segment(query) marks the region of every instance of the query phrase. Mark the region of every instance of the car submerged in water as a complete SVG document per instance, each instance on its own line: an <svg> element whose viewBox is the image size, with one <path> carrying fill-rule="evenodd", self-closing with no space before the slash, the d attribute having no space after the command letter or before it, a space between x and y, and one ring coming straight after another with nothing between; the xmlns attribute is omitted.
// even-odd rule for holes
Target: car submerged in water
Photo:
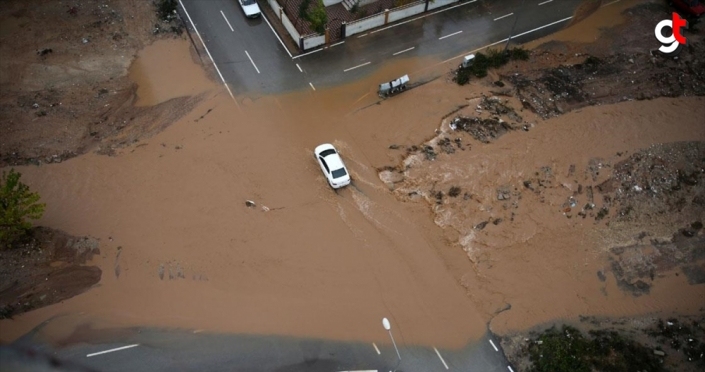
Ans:
<svg viewBox="0 0 705 372"><path fill-rule="evenodd" d="M256 18L260 16L261 12L256 0L238 0L241 7L247 18Z"/></svg>
<svg viewBox="0 0 705 372"><path fill-rule="evenodd" d="M332 144L322 144L315 148L314 154L330 186L335 189L341 188L350 184L351 180L350 176L339 154Z"/></svg>

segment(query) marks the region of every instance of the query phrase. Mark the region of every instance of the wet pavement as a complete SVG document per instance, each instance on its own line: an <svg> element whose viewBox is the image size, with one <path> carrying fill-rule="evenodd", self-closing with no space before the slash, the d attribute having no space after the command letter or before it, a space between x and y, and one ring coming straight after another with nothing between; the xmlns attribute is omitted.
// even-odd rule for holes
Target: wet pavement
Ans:
<svg viewBox="0 0 705 372"><path fill-rule="evenodd" d="M513 42L522 43L550 34L566 26L582 0L571 0L546 2L513 0L488 2L471 1L416 16L385 27L352 36L325 49L320 49L289 57L297 51L286 51L265 19L247 20L236 2L183 0L184 19L190 19L203 39L223 77L235 94L254 93L276 93L331 86L357 80L376 70L381 64L417 57L442 61L460 57L472 51L492 44L502 47L511 33ZM413 74L415 71L392 70L391 74Z"/></svg>
<svg viewBox="0 0 705 372"><path fill-rule="evenodd" d="M175 370L308 372L313 371L389 371L395 369L401 371L431 371L460 370L484 372L507 371L507 362L499 348L500 342L490 334L458 350L408 345L398 342L400 361L388 337L384 342L375 343L334 341L321 339L237 334L215 334L196 331L140 328L95 330L81 327L68 338L58 342L47 343L42 338L41 326L9 347L4 347L0 352L8 366L22 355L15 355L22 351L32 350L37 367L43 363L43 359L50 355L57 361L53 365L59 368L63 366L82 367L99 371L166 371ZM380 324L380 339L387 337Z"/></svg>

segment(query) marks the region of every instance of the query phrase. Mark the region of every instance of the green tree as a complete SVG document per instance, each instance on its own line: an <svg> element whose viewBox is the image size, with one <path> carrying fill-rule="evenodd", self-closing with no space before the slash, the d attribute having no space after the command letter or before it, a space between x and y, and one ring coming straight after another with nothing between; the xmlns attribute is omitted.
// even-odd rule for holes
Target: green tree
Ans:
<svg viewBox="0 0 705 372"><path fill-rule="evenodd" d="M4 249L8 248L21 237L25 236L32 226L28 219L35 220L41 218L45 209L45 203L39 203L40 197L36 192L31 192L28 186L20 182L21 174L12 169L8 172L3 172L0 184L0 249Z"/></svg>
<svg viewBox="0 0 705 372"><path fill-rule="evenodd" d="M313 7L308 11L307 15L307 19L310 23L313 30L322 35L325 31L325 27L328 21L326 12L325 7L322 0L317 0Z"/></svg>

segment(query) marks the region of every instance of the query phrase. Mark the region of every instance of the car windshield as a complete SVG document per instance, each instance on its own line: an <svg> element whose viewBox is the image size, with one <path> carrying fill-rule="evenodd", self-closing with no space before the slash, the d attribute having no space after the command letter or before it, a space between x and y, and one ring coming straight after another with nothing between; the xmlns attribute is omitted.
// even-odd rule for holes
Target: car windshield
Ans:
<svg viewBox="0 0 705 372"><path fill-rule="evenodd" d="M322 151L320 154L321 157L325 157L329 155L335 154L336 152L336 151L332 149L329 149Z"/></svg>
<svg viewBox="0 0 705 372"><path fill-rule="evenodd" d="M242 4L246 6L248 5L252 5L257 3L256 2L255 0L242 0Z"/></svg>
<svg viewBox="0 0 705 372"><path fill-rule="evenodd" d="M336 179L344 176L348 174L344 168L339 168L341 169L334 170L332 173L333 178Z"/></svg>

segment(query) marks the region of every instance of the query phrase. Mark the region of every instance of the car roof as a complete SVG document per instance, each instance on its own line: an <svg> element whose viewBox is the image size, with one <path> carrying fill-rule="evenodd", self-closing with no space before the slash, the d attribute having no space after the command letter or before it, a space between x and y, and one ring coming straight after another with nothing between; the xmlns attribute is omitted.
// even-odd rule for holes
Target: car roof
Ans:
<svg viewBox="0 0 705 372"><path fill-rule="evenodd" d="M332 154L324 158L331 170L335 170L340 168L344 168L344 165L340 156L336 153L337 154Z"/></svg>

